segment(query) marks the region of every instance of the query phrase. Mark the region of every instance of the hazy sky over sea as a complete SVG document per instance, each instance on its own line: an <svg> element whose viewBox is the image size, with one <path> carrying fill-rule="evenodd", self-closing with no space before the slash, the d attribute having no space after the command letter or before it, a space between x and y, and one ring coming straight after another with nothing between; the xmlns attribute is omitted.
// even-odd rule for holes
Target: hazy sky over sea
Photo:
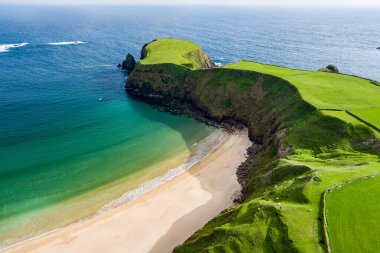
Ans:
<svg viewBox="0 0 380 253"><path fill-rule="evenodd" d="M229 0L190 0L186 1L182 0L0 0L0 4L134 4L132 5L141 4L181 4L179 5L188 4L215 5L262 5L266 6L271 5L294 5L311 6L315 5L322 6L371 6L375 5L380 6L380 0L237 0L233 1Z"/></svg>

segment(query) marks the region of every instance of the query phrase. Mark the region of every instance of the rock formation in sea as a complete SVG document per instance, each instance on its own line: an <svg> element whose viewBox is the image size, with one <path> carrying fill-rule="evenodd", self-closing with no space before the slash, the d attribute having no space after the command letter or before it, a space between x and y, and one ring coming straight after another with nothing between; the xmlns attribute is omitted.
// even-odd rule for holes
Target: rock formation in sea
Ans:
<svg viewBox="0 0 380 253"><path fill-rule="evenodd" d="M125 60L123 61L121 65L121 69L126 71L128 74L132 72L134 69L136 65L136 62L134 56L129 53L128 53ZM120 64L117 66L120 67Z"/></svg>

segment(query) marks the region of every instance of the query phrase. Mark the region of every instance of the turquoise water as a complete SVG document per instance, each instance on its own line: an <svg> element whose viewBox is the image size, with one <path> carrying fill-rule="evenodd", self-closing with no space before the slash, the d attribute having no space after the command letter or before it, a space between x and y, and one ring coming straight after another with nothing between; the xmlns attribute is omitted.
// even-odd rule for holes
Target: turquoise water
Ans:
<svg viewBox="0 0 380 253"><path fill-rule="evenodd" d="M155 111L150 106L116 98L112 101L88 103L76 109L79 113L67 111L64 105L54 107L58 110L66 111L64 115L57 116L51 124L39 125L39 131L18 143L13 143L1 151L2 157L2 169L0 197L7 201L1 202L1 214L2 218L58 201L97 187L176 154L180 150L185 149L209 134L211 130L189 118L183 117L176 117L168 114Z"/></svg>
<svg viewBox="0 0 380 253"><path fill-rule="evenodd" d="M88 210L82 215L88 215L132 187L136 187L135 180L120 183L115 189L114 182L135 174L151 165L165 160L184 152L215 130L184 116L176 116L161 112L149 105L135 101L126 95L124 88L126 75L116 67L130 47L126 41L121 45L108 38L107 24L103 24L102 29L80 25L82 16L78 17L72 9L63 14L56 10L60 20L56 20L50 11L42 11L43 15L33 14L20 15L16 9L12 15L0 9L0 44L7 44L20 40L26 40L31 44L21 47L7 48L0 46L0 93L0 244L7 244L6 240L21 239L57 225L63 225L81 217L65 215L75 211L60 204L67 202L71 206L75 198L90 192L95 192L90 197L97 198L99 202L76 200L74 204ZM112 185L112 192L101 196L94 191L106 185ZM47 43L80 40L87 43L77 44L64 43L52 45ZM153 176L157 176L158 171L148 171ZM52 224L44 224L46 216ZM96 20L95 25L102 24L102 20ZM92 22L91 17L87 16L88 22ZM161 175L166 170L160 170ZM177 165L174 161L171 165Z"/></svg>
<svg viewBox="0 0 380 253"><path fill-rule="evenodd" d="M115 67L129 51L138 57L142 44L159 37L173 37L189 39L201 44L214 61L224 64L243 59L247 59L305 69L318 69L331 63L336 64L342 72L380 80L379 61L380 21L379 10L350 9L274 9L198 7L105 7L67 6L63 7L31 6L0 6L0 244L4 245L32 234L50 229L90 214L128 189L135 187L139 181L166 171L161 169L146 167L182 154L178 161L185 162L189 155L188 148L214 131L190 118L163 113L148 105L135 101L126 95L124 87L126 75ZM176 162L164 163L169 170ZM84 43L71 43L78 40Z"/></svg>
<svg viewBox="0 0 380 253"><path fill-rule="evenodd" d="M49 78L44 79L37 74L33 80L27 80L29 87L25 87L25 83L14 82L17 88L22 87L29 96L15 98L16 102L7 104L5 112L6 120L1 122L1 141L0 154L1 158L0 183L0 236L14 229L19 230L17 219L28 217L31 211L44 209L124 177L155 163L174 156L210 134L213 130L188 117L172 115L158 111L149 105L137 102L127 97L123 89L124 76L119 70L100 66L99 71L107 77L108 73L112 78L104 83L104 87L94 89L99 79L86 79L85 74L74 76L67 73L67 76L60 74L65 80L57 80L53 81ZM33 221L21 224L25 226L34 226ZM129 189L128 185L123 185L125 190ZM98 101L99 96L103 98L102 102ZM106 197L102 203L108 202Z"/></svg>

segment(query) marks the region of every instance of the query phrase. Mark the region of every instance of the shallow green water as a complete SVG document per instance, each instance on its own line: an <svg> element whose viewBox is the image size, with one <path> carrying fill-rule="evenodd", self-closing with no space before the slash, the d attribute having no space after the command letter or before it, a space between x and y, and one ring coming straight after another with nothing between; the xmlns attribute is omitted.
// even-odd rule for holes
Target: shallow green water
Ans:
<svg viewBox="0 0 380 253"><path fill-rule="evenodd" d="M90 106L83 107L64 117L59 117L44 129L40 126L40 132L28 136L22 140L2 148L1 174L0 181L0 208L0 237L19 226L18 220L22 220L21 225L34 227L33 221L28 221L28 217L32 212L35 219L39 219L39 213L46 215L45 211L53 206L90 191L125 177L186 150L195 143L209 135L213 130L187 117L181 116L174 116L167 113L160 112L148 105L136 102L126 97L103 102L95 102ZM114 196L110 194L100 199L102 203L85 203L82 207L91 209L112 200ZM118 191L129 190L130 186L126 183L118 188ZM84 113L75 117L78 112ZM61 222L57 216L57 223Z"/></svg>

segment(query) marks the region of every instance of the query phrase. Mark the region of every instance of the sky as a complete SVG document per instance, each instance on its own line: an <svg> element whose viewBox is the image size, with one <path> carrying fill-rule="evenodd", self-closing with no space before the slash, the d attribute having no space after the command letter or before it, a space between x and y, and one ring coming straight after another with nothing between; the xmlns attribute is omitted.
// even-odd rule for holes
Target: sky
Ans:
<svg viewBox="0 0 380 253"><path fill-rule="evenodd" d="M290 6L294 5L301 6L380 6L380 0L231 0L190 0L186 1L182 0L0 0L0 4L112 4L116 5L125 4L133 5L140 4L155 4L153 5L166 4L181 5L185 4L202 5L236 5L267 6L275 5L280 6Z"/></svg>

